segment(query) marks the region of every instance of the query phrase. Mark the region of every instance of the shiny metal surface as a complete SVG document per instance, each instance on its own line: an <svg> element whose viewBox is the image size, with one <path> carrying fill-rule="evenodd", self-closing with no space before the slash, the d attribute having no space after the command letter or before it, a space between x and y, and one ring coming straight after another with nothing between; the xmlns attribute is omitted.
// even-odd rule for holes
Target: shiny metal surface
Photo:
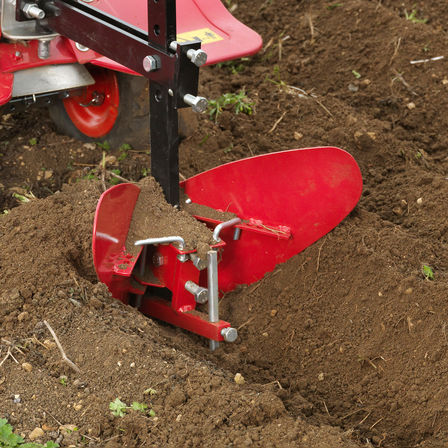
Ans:
<svg viewBox="0 0 448 448"><path fill-rule="evenodd" d="M14 73L14 80L12 97L19 97L44 93L60 91L76 88L94 84L94 80L88 71L84 66L77 64L62 64L60 65L47 65L19 71Z"/></svg>
<svg viewBox="0 0 448 448"><path fill-rule="evenodd" d="M59 35L56 33L46 34L36 31L36 23L32 20L28 21L18 22L15 17L16 0L2 0L1 9L2 7L1 20L1 30L4 37L14 40L22 40L46 38L55 37Z"/></svg>

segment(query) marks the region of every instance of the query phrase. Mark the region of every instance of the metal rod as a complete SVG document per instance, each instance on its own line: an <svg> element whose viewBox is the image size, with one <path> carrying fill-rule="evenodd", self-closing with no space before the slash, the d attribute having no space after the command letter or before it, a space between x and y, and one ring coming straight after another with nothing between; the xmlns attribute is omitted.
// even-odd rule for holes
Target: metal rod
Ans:
<svg viewBox="0 0 448 448"><path fill-rule="evenodd" d="M220 239L219 235L221 231L225 228L227 228L237 224L241 223L241 219L237 217L222 223L216 226L213 233L213 239L219 243Z"/></svg>
<svg viewBox="0 0 448 448"><path fill-rule="evenodd" d="M145 245L142 250L140 257L139 268L139 274L141 280L144 276L146 263L147 249L147 245ZM144 294L139 294L136 299L135 306L138 310L140 308L142 300Z"/></svg>
<svg viewBox="0 0 448 448"><path fill-rule="evenodd" d="M134 243L135 246L145 245L152 244L152 245L159 244L164 244L169 243L176 242L179 244L179 248L180 250L184 250L185 246L185 242L183 238L179 236L168 236L170 237L150 238L143 240L139 240Z"/></svg>
<svg viewBox="0 0 448 448"><path fill-rule="evenodd" d="M213 250L207 252L207 257L208 295L208 304L209 322L219 322L218 289L218 271L217 266L218 262L217 251ZM214 340L210 340L210 350L213 351L219 347L219 342Z"/></svg>

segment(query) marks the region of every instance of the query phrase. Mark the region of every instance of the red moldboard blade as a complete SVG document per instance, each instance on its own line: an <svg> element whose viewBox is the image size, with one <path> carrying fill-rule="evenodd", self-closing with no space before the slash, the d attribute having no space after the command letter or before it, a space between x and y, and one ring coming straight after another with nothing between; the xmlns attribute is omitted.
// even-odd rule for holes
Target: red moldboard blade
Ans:
<svg viewBox="0 0 448 448"><path fill-rule="evenodd" d="M227 229L220 234L226 242L219 268L219 289L224 292L229 291L241 284L250 284L260 279L277 265L297 254L326 234L340 223L356 205L362 192L362 178L359 167L351 155L345 151L334 147L324 147L291 150L267 154L229 163L199 174L181 183L188 197L194 202L220 210L232 212L244 220L251 218L262 221L266 227L288 226L293 236L289 239L278 239L275 235L267 236L242 230L239 241L232 240L233 229Z"/></svg>
<svg viewBox="0 0 448 448"><path fill-rule="evenodd" d="M134 184L120 184L109 189L102 194L98 203L95 216L92 242L93 258L95 267L99 280L107 285L113 296L125 302L130 288L130 274L137 257L123 257L125 244L135 205L141 189ZM115 276L117 267L122 265L121 275Z"/></svg>

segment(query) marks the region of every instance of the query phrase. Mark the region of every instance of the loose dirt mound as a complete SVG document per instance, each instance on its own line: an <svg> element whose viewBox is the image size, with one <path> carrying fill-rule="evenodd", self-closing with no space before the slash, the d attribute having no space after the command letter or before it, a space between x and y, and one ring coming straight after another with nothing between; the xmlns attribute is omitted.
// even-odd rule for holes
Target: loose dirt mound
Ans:
<svg viewBox="0 0 448 448"><path fill-rule="evenodd" d="M25 434L45 423L46 439L57 438L60 423L77 425L76 436L95 446L324 446L443 447L448 441L446 380L448 340L446 294L448 285L447 242L448 159L446 155L448 119L447 7L444 1L430 2L349 0L344 2L274 0L248 3L236 2L235 15L263 35L264 51L249 60L203 69L201 93L210 98L243 89L256 108L251 116L224 111L215 122L199 116L195 133L181 144L181 172L185 177L242 157L298 147L333 145L349 150L360 165L364 180L364 193L355 211L334 231L254 285L230 293L221 299L221 315L239 329L239 341L211 355L202 339L148 320L133 310L111 300L103 286L96 284L90 253L91 223L99 191L95 183L78 183L46 198L16 208L0 219L1 315L2 361L10 349L18 364L9 356L0 367L0 413ZM39 198L50 194L64 183L86 175L102 157L96 148L79 144L51 132L51 123L35 112L36 122L24 138L22 114L2 120L2 208L14 205L8 188L29 186ZM121 161L118 151L108 163L109 169L119 166L122 175L138 181L149 161L145 148L137 148ZM118 396L125 403L145 402L155 410L156 417L130 410L125 418L113 417L107 407ZM79 375L64 364L42 320L50 322L70 358L82 369ZM247 379L244 385L233 384L233 376L239 371ZM434 280L426 279L422 272L423 265L432 268ZM37 136L38 144L29 146L27 139ZM24 361L32 365L30 373L21 368ZM149 387L157 391L155 395L143 394Z"/></svg>

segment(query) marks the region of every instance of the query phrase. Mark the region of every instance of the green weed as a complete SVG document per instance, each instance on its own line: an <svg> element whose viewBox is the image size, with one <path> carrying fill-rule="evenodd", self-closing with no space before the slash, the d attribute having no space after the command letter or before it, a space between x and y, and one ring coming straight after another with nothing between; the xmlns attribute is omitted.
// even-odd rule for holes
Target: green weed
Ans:
<svg viewBox="0 0 448 448"><path fill-rule="evenodd" d="M247 96L245 91L242 90L238 93L228 93L224 94L220 97L218 99L209 101L209 114L210 118L216 122L218 118L222 111L228 109L232 109L237 114L242 113L250 115L254 112L255 103L250 100Z"/></svg>
<svg viewBox="0 0 448 448"><path fill-rule="evenodd" d="M426 280L434 280L434 273L432 268L431 267L424 264L422 267L422 272Z"/></svg>
<svg viewBox="0 0 448 448"><path fill-rule="evenodd" d="M101 149L106 152L110 150L111 147L109 142L107 141L103 141L105 142L96 142L96 145Z"/></svg>
<svg viewBox="0 0 448 448"><path fill-rule="evenodd" d="M339 7L343 6L343 4L341 3L334 3L332 4L327 6L326 9L331 10L332 10Z"/></svg>
<svg viewBox="0 0 448 448"><path fill-rule="evenodd" d="M120 179L115 177L111 177L109 181L110 184L115 185L116 185L122 181ZM109 171L114 174L119 175L121 174L121 171L118 169L113 169Z"/></svg>
<svg viewBox="0 0 448 448"><path fill-rule="evenodd" d="M109 408L112 412L115 417L124 417L127 413L128 410L132 410L140 412L147 414L151 417L155 417L155 413L151 408L148 412L148 405L144 403L140 403L136 401L132 402L131 406L129 406L118 398L117 397L114 401L109 403Z"/></svg>
<svg viewBox="0 0 448 448"><path fill-rule="evenodd" d="M37 139L33 137L34 138L30 138L28 142L29 144L29 145L33 146L37 144Z"/></svg>
<svg viewBox="0 0 448 448"><path fill-rule="evenodd" d="M236 74L240 73L244 71L246 67L245 68L244 62L250 61L249 60L249 58L242 58L237 60L227 61L216 64L216 67L220 69L227 69L229 70L231 74Z"/></svg>
<svg viewBox="0 0 448 448"><path fill-rule="evenodd" d="M360 79L361 78L361 74L355 70L352 70L352 74L354 75L356 79Z"/></svg>
<svg viewBox="0 0 448 448"><path fill-rule="evenodd" d="M405 10L404 9L405 18L413 23L427 23L428 19L426 18L421 19L417 17L417 10L415 9L413 9L410 14Z"/></svg>
<svg viewBox="0 0 448 448"><path fill-rule="evenodd" d="M128 155L128 151L132 149L131 145L130 145L126 143L124 144L122 144L119 148L120 154L118 158L118 161L122 161L126 159Z"/></svg>

